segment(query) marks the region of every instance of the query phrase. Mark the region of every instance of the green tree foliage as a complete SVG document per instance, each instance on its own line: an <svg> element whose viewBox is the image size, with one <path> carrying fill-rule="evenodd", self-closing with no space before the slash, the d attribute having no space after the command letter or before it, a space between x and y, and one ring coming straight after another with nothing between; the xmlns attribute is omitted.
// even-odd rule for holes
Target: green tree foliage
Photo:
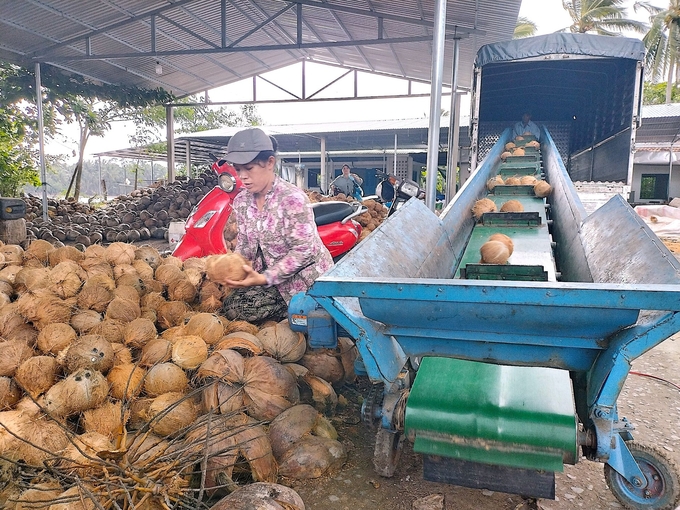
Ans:
<svg viewBox="0 0 680 510"><path fill-rule="evenodd" d="M514 31L513 35L513 39L523 38L528 37L534 36L538 29L536 24L528 18L519 16Z"/></svg>
<svg viewBox="0 0 680 510"><path fill-rule="evenodd" d="M656 83L645 82L644 86L643 97L643 103L651 105L656 104L663 104L667 102L666 99L667 86L666 82ZM680 88L676 85L671 88L671 95L670 102L680 102Z"/></svg>
<svg viewBox="0 0 680 510"><path fill-rule="evenodd" d="M0 196L17 196L24 185L29 184L36 186L40 185L39 176L34 166L31 154L27 147L26 140L25 119L22 113L9 108L0 108Z"/></svg>
<svg viewBox="0 0 680 510"><path fill-rule="evenodd" d="M562 5L572 19L572 24L563 30L568 30L574 33L595 33L601 35L618 36L624 30L644 33L647 28L646 24L638 21L627 18L627 11L625 6L626 0L581 0L567 1L563 0Z"/></svg>

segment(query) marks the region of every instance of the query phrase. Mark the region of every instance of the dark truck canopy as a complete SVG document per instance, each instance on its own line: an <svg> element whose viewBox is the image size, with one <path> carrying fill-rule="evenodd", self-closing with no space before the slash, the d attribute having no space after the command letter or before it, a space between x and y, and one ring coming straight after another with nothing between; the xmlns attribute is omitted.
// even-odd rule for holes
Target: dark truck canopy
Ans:
<svg viewBox="0 0 680 510"><path fill-rule="evenodd" d="M515 124L527 110L536 123L544 125L550 132L574 180L628 180L631 142L638 116L642 78L641 67L645 52L643 43L636 39L585 34L557 33L482 46L475 61L476 73L475 94L479 95L478 111L471 117L479 123L480 157L484 151L484 137Z"/></svg>

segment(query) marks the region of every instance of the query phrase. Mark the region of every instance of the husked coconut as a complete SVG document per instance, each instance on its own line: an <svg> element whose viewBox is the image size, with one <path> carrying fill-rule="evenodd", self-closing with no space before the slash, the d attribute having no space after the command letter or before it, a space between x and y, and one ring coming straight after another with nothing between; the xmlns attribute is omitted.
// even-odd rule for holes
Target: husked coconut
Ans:
<svg viewBox="0 0 680 510"><path fill-rule="evenodd" d="M523 212L524 208L521 202L517 200L512 199L505 202L501 207L500 212Z"/></svg>
<svg viewBox="0 0 680 510"><path fill-rule="evenodd" d="M210 313L218 311L222 306L222 301L224 294L219 284L206 280L201 285L199 292L199 305L198 307L199 311Z"/></svg>
<svg viewBox="0 0 680 510"><path fill-rule="evenodd" d="M143 261L148 264L151 268L156 269L160 265L162 258L159 252L154 248L148 245L143 246L139 247L135 250L135 259Z"/></svg>
<svg viewBox="0 0 680 510"><path fill-rule="evenodd" d="M124 322L129 322L141 316L141 310L138 302L136 302L118 297L116 297L108 304L106 311L106 319L117 320Z"/></svg>
<svg viewBox="0 0 680 510"><path fill-rule="evenodd" d="M128 323L124 329L124 338L125 344L135 348L142 348L150 341L157 337L157 332L155 324L151 320L140 317Z"/></svg>
<svg viewBox="0 0 680 510"><path fill-rule="evenodd" d="M536 177L532 175L525 175L520 178L520 183L523 185L534 185L537 181Z"/></svg>
<svg viewBox="0 0 680 510"><path fill-rule="evenodd" d="M545 197L549 196L552 191L550 184L542 180L537 182L534 186L534 192L537 197L545 198Z"/></svg>
<svg viewBox="0 0 680 510"><path fill-rule="evenodd" d="M273 357L283 363L290 362L296 362L303 356L306 350L306 339L302 333L292 331L288 323L287 318L273 326L262 328L256 335L260 341L265 351Z"/></svg>
<svg viewBox="0 0 680 510"><path fill-rule="evenodd" d="M0 308L0 338L6 337L12 329L25 323L25 320L21 314L17 303L13 302L1 307Z"/></svg>
<svg viewBox="0 0 680 510"><path fill-rule="evenodd" d="M472 209L472 214L476 220L480 220L485 213L489 213L496 212L497 210L495 202L492 199L484 198L476 201Z"/></svg>
<svg viewBox="0 0 680 510"><path fill-rule="evenodd" d="M82 336L70 346L65 354L63 364L67 372L71 373L84 368L89 368L105 373L113 367L114 357L114 353L110 342L102 336L90 334Z"/></svg>
<svg viewBox="0 0 680 510"><path fill-rule="evenodd" d="M144 390L150 396L155 397L165 393L173 392L180 393L185 393L187 389L189 381L183 369L173 363L161 363L150 368L144 381Z"/></svg>
<svg viewBox="0 0 680 510"><path fill-rule="evenodd" d="M521 180L520 178L516 176L511 176L513 177L508 177L505 181L505 185L512 186L522 185L521 184Z"/></svg>
<svg viewBox="0 0 680 510"><path fill-rule="evenodd" d="M504 243L500 241L493 241L488 241L481 246L480 251L482 264L495 264L499 265L506 264L510 256L510 252Z"/></svg>
<svg viewBox="0 0 680 510"><path fill-rule="evenodd" d="M10 377L14 376L19 366L28 359L33 356L33 349L24 342L20 340L10 340L8 341L0 342L0 376L5 376Z"/></svg>
<svg viewBox="0 0 680 510"><path fill-rule="evenodd" d="M184 316L189 310L189 305L181 301L169 301L160 305L157 310L158 326L163 329L167 329L176 326L183 325L183 320Z"/></svg>
<svg viewBox="0 0 680 510"><path fill-rule="evenodd" d="M13 378L2 376L0 379L0 412L11 408L21 399L22 392Z"/></svg>
<svg viewBox="0 0 680 510"><path fill-rule="evenodd" d="M120 298L131 301L139 306L140 302L140 292L142 292L142 281L137 277L130 277L130 275L125 275L118 280L116 288L113 291L114 298Z"/></svg>
<svg viewBox="0 0 680 510"><path fill-rule="evenodd" d="M172 281L168 286L168 296L170 300L177 301L183 301L189 303L193 303L197 296L197 288L186 278L185 277Z"/></svg>
<svg viewBox="0 0 680 510"><path fill-rule="evenodd" d="M82 309L90 309L99 312L104 312L114 297L112 291L102 285L86 282L77 297L77 304Z"/></svg>
<svg viewBox="0 0 680 510"><path fill-rule="evenodd" d="M70 323L77 332L81 334L85 334L98 325L102 320L101 314L94 310L80 310L72 315Z"/></svg>
<svg viewBox="0 0 680 510"><path fill-rule="evenodd" d="M146 373L144 369L131 363L114 366L109 372L107 379L110 386L110 394L115 398L121 400L127 400L139 395L142 391Z"/></svg>
<svg viewBox="0 0 680 510"><path fill-rule="evenodd" d="M198 415L198 409L190 397L178 392L171 392L160 395L153 400L146 413L146 418L150 425L152 431L159 436L170 436L176 434L195 422Z"/></svg>
<svg viewBox="0 0 680 510"><path fill-rule="evenodd" d="M110 342L113 343L123 343L124 339L124 334L125 322L123 321L106 318L104 320L87 333L90 334L96 334L102 336Z"/></svg>
<svg viewBox="0 0 680 510"><path fill-rule="evenodd" d="M512 153L509 151L503 151L500 156L501 160L506 161L508 157L512 156Z"/></svg>
<svg viewBox="0 0 680 510"><path fill-rule="evenodd" d="M122 263L124 264L118 264L113 267L113 274L116 281L120 278L126 275L131 275L135 277L135 278L139 278L139 275L136 270L132 264Z"/></svg>
<svg viewBox="0 0 680 510"><path fill-rule="evenodd" d="M147 367L170 360L172 353L172 343L166 339L162 338L155 338L147 343L142 349L139 365Z"/></svg>
<svg viewBox="0 0 680 510"><path fill-rule="evenodd" d="M201 337L193 335L187 335L180 338L173 343L172 354L172 358L173 362L182 368L187 369L194 369L201 365L208 357L208 346Z"/></svg>
<svg viewBox="0 0 680 510"><path fill-rule="evenodd" d="M179 258L174 256L166 256L161 259L161 265L173 265L180 269L184 268L183 267L183 263L182 259Z"/></svg>
<svg viewBox="0 0 680 510"><path fill-rule="evenodd" d="M297 442L282 455L278 463L280 475L297 479L312 479L337 472L347 460L347 454L343 445L336 440L314 436L310 436L305 439Z"/></svg>
<svg viewBox="0 0 680 510"><path fill-rule="evenodd" d="M27 291L35 290L48 287L50 284L49 275L50 277L50 269L41 267L37 268L25 267L16 273L14 283L17 293L22 294Z"/></svg>
<svg viewBox="0 0 680 510"><path fill-rule="evenodd" d="M119 242L115 242L106 247L104 254L104 259L113 266L121 264L131 264L135 259L135 250L134 246L126 243Z"/></svg>
<svg viewBox="0 0 680 510"><path fill-rule="evenodd" d="M26 343L27 345L32 346L36 345L39 332L34 327L29 324L25 323L12 329L6 336L6 340L20 340Z"/></svg>
<svg viewBox="0 0 680 510"><path fill-rule="evenodd" d="M230 494L218 501L210 510L250 510L256 508L260 510L305 510L304 502L297 492L290 488L276 483L257 482L240 487Z"/></svg>
<svg viewBox="0 0 680 510"><path fill-rule="evenodd" d="M199 313L192 316L184 327L187 335L194 335L199 336L209 345L215 345L224 335L224 323L222 318L214 314L208 313Z"/></svg>
<svg viewBox="0 0 680 510"><path fill-rule="evenodd" d="M81 369L70 375L50 388L45 395L45 410L56 417L64 417L93 408L99 407L106 399L109 392L109 387L105 378L100 372L90 369Z"/></svg>
<svg viewBox="0 0 680 510"><path fill-rule="evenodd" d="M84 254L86 258L103 258L105 252L105 248L101 245L97 244L93 244L85 248Z"/></svg>
<svg viewBox="0 0 680 510"><path fill-rule="evenodd" d="M47 241L40 239L31 242L23 254L23 258L24 262L33 259L38 260L43 265L48 265L48 256L51 251L55 250L55 247Z"/></svg>
<svg viewBox="0 0 680 510"><path fill-rule="evenodd" d="M184 279L184 275L181 269L175 265L171 264L162 264L156 269L155 274L155 279L160 282L167 286L174 282L179 280Z"/></svg>
<svg viewBox="0 0 680 510"><path fill-rule="evenodd" d="M132 265L137 273L140 279L146 283L154 278L154 269L146 262L142 260L136 259Z"/></svg>
<svg viewBox="0 0 680 510"><path fill-rule="evenodd" d="M513 149L512 154L514 156L523 156L525 155L525 151L524 149L520 147L515 147L517 148Z"/></svg>
<svg viewBox="0 0 680 510"><path fill-rule="evenodd" d="M104 403L103 405L94 409L87 410L83 412L83 418L82 422L85 432L95 432L112 440L122 430L123 424L123 419L122 406L121 402L109 402Z"/></svg>
<svg viewBox="0 0 680 510"><path fill-rule="evenodd" d="M270 423L268 435L270 439L273 455L278 459L297 442L310 435L332 439L338 439L337 432L329 420L311 406L307 404L299 404L284 411Z"/></svg>
<svg viewBox="0 0 680 510"><path fill-rule="evenodd" d="M509 251L509 255L512 255L514 248L514 244L510 237L504 234L500 233L496 233L491 235L488 239L490 241L499 241L503 243Z"/></svg>
<svg viewBox="0 0 680 510"><path fill-rule="evenodd" d="M110 343L114 353L114 366L123 365L132 362L132 354L131 350L120 343Z"/></svg>
<svg viewBox="0 0 680 510"><path fill-rule="evenodd" d="M336 383L340 382L344 379L345 373L340 354L337 349L316 349L308 351L300 360L299 363L309 369L315 375L330 383Z"/></svg>
<svg viewBox="0 0 680 510"><path fill-rule="evenodd" d="M49 264L52 268L56 266L61 262L68 260L79 262L85 258L85 254L72 246L62 246L48 253L48 258Z"/></svg>
<svg viewBox="0 0 680 510"><path fill-rule="evenodd" d="M223 283L227 280L238 281L242 280L247 276L243 266L250 263L239 254L233 252L221 255L214 255L207 258L205 267L207 277L214 282Z"/></svg>
<svg viewBox="0 0 680 510"><path fill-rule="evenodd" d="M167 302L167 301L160 292L147 292L141 299L141 307L155 310L159 308L163 304Z"/></svg>
<svg viewBox="0 0 680 510"><path fill-rule="evenodd" d="M513 142L509 142L505 144L505 149L506 151L510 151L518 146Z"/></svg>
<svg viewBox="0 0 680 510"><path fill-rule="evenodd" d="M494 177L490 178L487 182L487 188L489 191L493 191L497 185L503 185L504 183L503 179L501 175L497 175Z"/></svg>
<svg viewBox="0 0 680 510"><path fill-rule="evenodd" d="M37 345L39 350L45 353L57 354L66 348L77 339L77 334L73 327L68 324L60 323L54 323L48 325L39 332L37 340Z"/></svg>
<svg viewBox="0 0 680 510"><path fill-rule="evenodd" d="M24 361L18 368L15 375L15 379L20 386L34 398L46 391L56 383L59 366L55 358L51 356L34 356Z"/></svg>

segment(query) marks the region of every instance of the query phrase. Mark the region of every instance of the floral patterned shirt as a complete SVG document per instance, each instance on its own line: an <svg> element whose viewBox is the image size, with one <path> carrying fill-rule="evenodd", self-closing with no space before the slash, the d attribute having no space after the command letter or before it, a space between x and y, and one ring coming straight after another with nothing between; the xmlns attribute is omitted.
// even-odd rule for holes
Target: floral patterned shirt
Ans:
<svg viewBox="0 0 680 510"><path fill-rule="evenodd" d="M267 193L262 211L258 209L253 194L245 189L234 198L233 207L238 227L235 250L253 263L253 268L265 275L268 286L275 285L287 304L293 294L307 290L316 279L333 265L332 257L320 239L308 199L304 192L294 185L276 176L271 190ZM261 247L263 257L257 255L258 247ZM263 272L262 258L267 267Z"/></svg>

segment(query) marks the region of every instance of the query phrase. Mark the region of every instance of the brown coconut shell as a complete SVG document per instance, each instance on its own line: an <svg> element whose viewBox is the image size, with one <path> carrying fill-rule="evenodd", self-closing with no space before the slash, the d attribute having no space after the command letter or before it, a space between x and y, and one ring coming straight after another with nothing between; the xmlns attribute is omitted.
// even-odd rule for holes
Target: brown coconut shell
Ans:
<svg viewBox="0 0 680 510"><path fill-rule="evenodd" d="M16 327L9 332L6 337L6 340L18 340L22 341L28 345L32 347L36 345L39 332L33 327L29 324L23 324L17 327Z"/></svg>
<svg viewBox="0 0 680 510"><path fill-rule="evenodd" d="M27 249L23 252L23 260L25 261L33 259L39 261L43 265L47 265L49 253L55 249L53 245L47 241L40 239L31 242Z"/></svg>
<svg viewBox="0 0 680 510"><path fill-rule="evenodd" d="M488 239L488 241L499 241L503 243L509 251L509 255L512 255L514 248L514 244L510 237L504 234L500 233L496 233L491 235Z"/></svg>
<svg viewBox="0 0 680 510"><path fill-rule="evenodd" d="M545 198L545 197L549 196L552 191L552 187L545 181L542 180L537 182L534 186L534 192L537 197Z"/></svg>
<svg viewBox="0 0 680 510"><path fill-rule="evenodd" d="M72 438L72 443L62 453L58 464L61 469L72 475L87 476L91 467L102 463L97 454L100 452L111 451L115 448L109 436L96 432L87 432Z"/></svg>
<svg viewBox="0 0 680 510"><path fill-rule="evenodd" d="M228 323L225 328L224 336L237 332L244 332L256 336L259 331L259 327L255 325L246 321L239 320L235 320Z"/></svg>
<svg viewBox="0 0 680 510"><path fill-rule="evenodd" d="M131 350L120 343L112 343L111 345L114 352L114 366L123 365L132 362L132 354Z"/></svg>
<svg viewBox="0 0 680 510"><path fill-rule="evenodd" d="M191 399L178 392L171 392L160 395L153 400L147 411L146 416L152 431L159 436L171 436L180 432L195 422L198 417L198 408Z"/></svg>
<svg viewBox="0 0 680 510"><path fill-rule="evenodd" d="M167 294L168 292L168 298L173 301L183 301L187 303L193 303L198 295L197 292L196 286L190 282L187 278L183 277L172 282L168 285Z"/></svg>
<svg viewBox="0 0 680 510"><path fill-rule="evenodd" d="M206 343L201 337L193 335L187 335L180 338L173 343L172 354L172 359L175 364L184 369L193 369L198 367L208 358L208 347Z"/></svg>
<svg viewBox="0 0 680 510"><path fill-rule="evenodd" d="M524 208L521 202L515 199L511 199L502 204L500 212L523 212Z"/></svg>
<svg viewBox="0 0 680 510"><path fill-rule="evenodd" d="M180 267L172 264L162 264L155 270L155 279L160 282L167 286L176 281L184 278L184 275Z"/></svg>
<svg viewBox="0 0 680 510"><path fill-rule="evenodd" d="M259 338L252 334L241 331L239 332L231 333L222 338L215 346L215 350L231 349L237 351L245 356L256 356L264 353L264 348Z"/></svg>
<svg viewBox="0 0 680 510"><path fill-rule="evenodd" d="M135 259L135 250L134 246L126 243L119 242L115 242L106 247L104 254L104 259L113 266L121 264L131 264Z"/></svg>
<svg viewBox="0 0 680 510"><path fill-rule="evenodd" d="M18 368L14 377L17 383L29 394L34 398L45 392L56 383L59 370L59 366L56 359L51 356L34 356L24 361Z"/></svg>
<svg viewBox="0 0 680 510"><path fill-rule="evenodd" d="M500 156L501 160L505 161L508 157L512 156L512 153L509 151L503 151Z"/></svg>
<svg viewBox="0 0 680 510"><path fill-rule="evenodd" d="M510 256L510 252L504 243L500 241L493 241L488 241L482 245L480 249L481 259L481 263L486 264L506 264Z"/></svg>
<svg viewBox="0 0 680 510"><path fill-rule="evenodd" d="M121 402L109 402L104 403L103 405L94 409L87 410L83 412L82 426L86 433L93 432L100 434L110 439L114 438L123 430L123 419L122 406Z"/></svg>
<svg viewBox="0 0 680 510"><path fill-rule="evenodd" d="M141 313L141 308L137 302L117 297L108 304L106 311L106 319L117 320L125 323L133 321L135 319L140 317Z"/></svg>
<svg viewBox="0 0 680 510"><path fill-rule="evenodd" d="M112 292L105 287L96 283L86 283L78 295L77 303L80 309L90 309L99 312L104 312L114 297Z"/></svg>
<svg viewBox="0 0 680 510"><path fill-rule="evenodd" d="M511 186L521 185L521 180L520 178L516 176L511 176L513 177L508 177L505 181L505 185L513 185Z"/></svg>
<svg viewBox="0 0 680 510"><path fill-rule="evenodd" d="M114 299L119 298L131 301L139 305L141 293L143 292L142 287L142 283L140 279L134 276L130 282L128 276L130 275L126 275L118 280L119 283L113 291ZM129 284L121 283L127 279Z"/></svg>
<svg viewBox="0 0 680 510"><path fill-rule="evenodd" d="M49 253L48 256L49 266L54 267L64 261L70 260L78 262L84 259L85 257L84 253L72 246L63 246L58 248L57 248Z"/></svg>
<svg viewBox="0 0 680 510"><path fill-rule="evenodd" d="M154 322L148 319L139 317L125 325L123 337L125 345L135 348L142 348L149 342L157 337L157 331Z"/></svg>
<svg viewBox="0 0 680 510"><path fill-rule="evenodd" d="M87 333L90 334L94 334L102 336L113 344L114 343L123 343L124 337L125 322L106 318L104 320Z"/></svg>
<svg viewBox="0 0 680 510"><path fill-rule="evenodd" d="M144 390L150 397L155 397L168 392L185 393L188 387L188 379L183 369L173 363L161 363L150 368L144 381Z"/></svg>
<svg viewBox="0 0 680 510"><path fill-rule="evenodd" d="M283 363L292 362L297 362L304 354L306 350L306 340L303 334L291 330L287 318L273 326L263 328L257 333L257 337L260 341L265 351L273 357Z"/></svg>
<svg viewBox="0 0 680 510"><path fill-rule="evenodd" d="M11 408L21 399L22 392L14 379L9 377L2 376L0 379L0 412Z"/></svg>
<svg viewBox="0 0 680 510"><path fill-rule="evenodd" d="M185 331L187 335L193 335L200 336L209 345L214 345L223 337L225 328L224 323L224 319L215 314L207 313L199 313L192 316L185 326Z"/></svg>
<svg viewBox="0 0 680 510"><path fill-rule="evenodd" d="M142 260L136 259L132 265L140 279L145 282L149 281L154 279L154 270L149 264Z"/></svg>
<svg viewBox="0 0 680 510"><path fill-rule="evenodd" d="M101 335L90 334L81 337L69 347L64 356L63 365L68 374L87 368L99 371L105 373L113 367L114 359L114 353L110 342Z"/></svg>
<svg viewBox="0 0 680 510"><path fill-rule="evenodd" d="M504 183L503 179L501 175L497 175L494 177L490 178L487 182L487 188L489 191L493 191L497 185L503 185Z"/></svg>
<svg viewBox="0 0 680 510"><path fill-rule="evenodd" d="M537 181L536 177L532 175L525 175L520 178L520 183L523 185L531 185L533 186Z"/></svg>
<svg viewBox="0 0 680 510"><path fill-rule="evenodd" d="M312 479L334 474L343 466L347 459L347 453L343 445L336 440L313 436L309 436L296 443L282 455L278 462L280 475L296 479Z"/></svg>
<svg viewBox="0 0 680 510"><path fill-rule="evenodd" d="M50 388L45 395L45 410L56 417L64 417L101 406L105 401L109 392L109 386L105 378L100 372L90 369L81 369L70 375Z"/></svg>
<svg viewBox="0 0 680 510"><path fill-rule="evenodd" d="M110 394L115 398L121 400L128 400L139 395L142 391L146 373L144 369L136 366L132 363L128 363L114 366L109 372L107 379L110 386Z"/></svg>
<svg viewBox="0 0 680 510"><path fill-rule="evenodd" d="M39 332L37 340L37 346L40 351L47 353L56 354L63 350L76 340L77 334L73 327L68 324L60 323L55 323L46 326Z"/></svg>
<svg viewBox="0 0 680 510"><path fill-rule="evenodd" d="M155 270L161 263L162 258L158 250L148 245L144 245L135 249L135 259L140 260L146 263Z"/></svg>
<svg viewBox="0 0 680 510"><path fill-rule="evenodd" d="M345 373L340 354L335 349L314 349L305 354L299 361L299 364L307 368L312 374L321 378L330 383L339 383L344 379Z"/></svg>
<svg viewBox="0 0 680 510"><path fill-rule="evenodd" d="M14 376L19 366L25 361L33 356L33 349L23 341L19 340L10 340L6 341L0 342L0 376L5 376L10 377Z"/></svg>
<svg viewBox="0 0 680 510"><path fill-rule="evenodd" d="M139 318L144 318L149 320L153 323L156 324L157 320L157 315L155 310L148 309L146 308L142 308L141 311L141 317Z"/></svg>
<svg viewBox="0 0 680 510"><path fill-rule="evenodd" d="M88 332L93 328L100 324L102 320L101 314L94 310L80 310L72 315L70 323L79 334L84 334Z"/></svg>
<svg viewBox="0 0 680 510"><path fill-rule="evenodd" d="M84 496L79 486L73 486L59 495L57 499L58 503L54 503L46 510L95 510L97 507L91 498ZM92 495L96 492L92 486L88 490ZM80 483L83 487L87 487L87 484Z"/></svg>
<svg viewBox="0 0 680 510"><path fill-rule="evenodd" d="M242 266L251 264L239 254L233 252L221 255L214 255L207 258L205 268L207 277L214 282L223 283L227 280L238 281L242 280L246 277L246 273Z"/></svg>
<svg viewBox="0 0 680 510"><path fill-rule="evenodd" d="M517 148L513 149L512 154L514 156L523 156L525 155L525 151L524 149L520 147L515 147Z"/></svg>
<svg viewBox="0 0 680 510"><path fill-rule="evenodd" d="M472 209L472 214L476 220L480 220L485 213L491 213L497 211L496 205L492 199L484 198L476 201Z"/></svg>
<svg viewBox="0 0 680 510"><path fill-rule="evenodd" d="M147 367L170 360L172 353L172 343L166 339L162 338L155 338L147 343L142 349L139 365Z"/></svg>
<svg viewBox="0 0 680 510"><path fill-rule="evenodd" d="M167 329L176 326L183 325L184 316L190 309L187 303L180 301L167 301L159 306L157 310L157 320L158 326L162 329Z"/></svg>

